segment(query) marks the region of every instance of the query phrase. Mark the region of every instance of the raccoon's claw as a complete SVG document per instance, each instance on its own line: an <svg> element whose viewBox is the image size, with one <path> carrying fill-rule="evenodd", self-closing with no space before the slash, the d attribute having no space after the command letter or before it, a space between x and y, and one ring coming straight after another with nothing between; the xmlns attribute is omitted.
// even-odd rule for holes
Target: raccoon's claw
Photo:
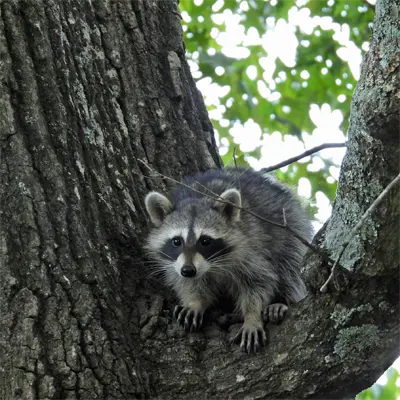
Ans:
<svg viewBox="0 0 400 400"><path fill-rule="evenodd" d="M201 311L192 309L188 307L176 306L174 310L174 316L177 321L179 325L183 326L186 331L194 332L200 329L202 325L203 319L203 314Z"/></svg>
<svg viewBox="0 0 400 400"><path fill-rule="evenodd" d="M277 303L267 306L265 311L264 312L264 320L265 322L269 321L275 324L277 324L281 323L284 319L287 313L288 308L289 307L284 304L280 303Z"/></svg>
<svg viewBox="0 0 400 400"><path fill-rule="evenodd" d="M173 313L173 318L176 320L178 320L178 317L183 308L182 306L175 306Z"/></svg>
<svg viewBox="0 0 400 400"><path fill-rule="evenodd" d="M234 339L234 343L240 343L240 348L245 351L249 354L253 352L257 354L263 345L264 347L267 342L267 339L265 331L262 325L258 326L251 325L251 326L244 324L240 329Z"/></svg>

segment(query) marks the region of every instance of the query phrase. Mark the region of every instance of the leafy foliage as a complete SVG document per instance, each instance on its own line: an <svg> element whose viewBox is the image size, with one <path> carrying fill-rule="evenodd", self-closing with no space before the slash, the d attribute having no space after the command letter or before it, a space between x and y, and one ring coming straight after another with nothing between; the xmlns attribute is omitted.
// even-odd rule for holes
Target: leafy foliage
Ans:
<svg viewBox="0 0 400 400"><path fill-rule="evenodd" d="M387 382L385 385L375 384L370 388L364 391L357 395L356 400L394 400L400 398L400 385L397 385L397 381L400 381L400 375L396 369L391 368L386 372Z"/></svg>
<svg viewBox="0 0 400 400"><path fill-rule="evenodd" d="M312 134L316 126L309 113L312 104L318 105L329 104L332 110L339 110L343 117L337 128L343 132L347 131L351 97L357 81L345 59L367 47L375 8L365 0L273 0L269 1L253 0L181 0L180 7L182 12L188 58L191 62L196 79L200 82L206 79L217 88L226 88L213 103L206 100L214 126L218 134L225 164L232 164L233 151L236 146L237 164L245 164L254 159L260 159L262 152L261 142L249 151L243 151L241 146L236 145L237 139L232 137L232 129L236 126L242 126L251 121L258 125L264 138L279 131L283 138L293 136L304 142L305 134ZM305 163L296 163L288 168L279 170L278 176L290 183L295 183L305 176L310 181L312 199L319 190L330 199L334 198L337 183L328 170L335 163L331 160L321 158L324 167L311 173L309 166L318 155L314 155ZM321 136L321 143L335 141L327 134ZM289 56L282 55L282 48L288 48Z"/></svg>

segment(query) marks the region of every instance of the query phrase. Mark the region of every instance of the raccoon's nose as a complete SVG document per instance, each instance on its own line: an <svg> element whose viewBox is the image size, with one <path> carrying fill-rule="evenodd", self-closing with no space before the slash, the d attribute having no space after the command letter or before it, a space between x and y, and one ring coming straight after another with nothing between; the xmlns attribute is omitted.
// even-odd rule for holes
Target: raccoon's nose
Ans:
<svg viewBox="0 0 400 400"><path fill-rule="evenodd" d="M181 269L181 275L185 277L194 277L196 274L196 269L194 265L184 265Z"/></svg>

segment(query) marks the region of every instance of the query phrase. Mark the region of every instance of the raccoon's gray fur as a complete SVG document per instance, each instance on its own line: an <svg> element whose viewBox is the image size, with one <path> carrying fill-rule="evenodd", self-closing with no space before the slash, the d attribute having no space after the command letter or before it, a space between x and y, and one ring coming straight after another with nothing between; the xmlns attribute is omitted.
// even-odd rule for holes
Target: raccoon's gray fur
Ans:
<svg viewBox="0 0 400 400"><path fill-rule="evenodd" d="M263 325L263 313L266 309L271 320L280 321L288 307L283 304L269 306L278 299L287 304L299 301L306 295L306 289L299 273L299 265L307 248L287 231L251 215L247 210L265 219L283 224L283 208L287 224L305 239L311 239L313 232L309 218L294 194L271 177L251 169L233 168L198 173L185 179L184 186L179 186L172 195L171 201L160 193L152 192L147 195L145 201L147 211L155 227L148 236L147 249L163 270L167 283L177 292L182 304L176 307L175 314L180 324L190 331L200 329L204 312L221 296L227 295L234 299L237 311L243 313L244 323L236 338L247 352L256 351L267 341Z"/></svg>

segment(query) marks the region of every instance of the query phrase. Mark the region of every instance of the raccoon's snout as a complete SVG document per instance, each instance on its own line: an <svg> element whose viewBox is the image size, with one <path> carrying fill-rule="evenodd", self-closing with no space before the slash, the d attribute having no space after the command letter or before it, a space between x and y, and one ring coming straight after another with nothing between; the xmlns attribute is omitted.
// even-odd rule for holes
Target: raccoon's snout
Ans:
<svg viewBox="0 0 400 400"><path fill-rule="evenodd" d="M194 265L184 265L181 269L181 275L184 277L194 277L196 274L196 269Z"/></svg>

